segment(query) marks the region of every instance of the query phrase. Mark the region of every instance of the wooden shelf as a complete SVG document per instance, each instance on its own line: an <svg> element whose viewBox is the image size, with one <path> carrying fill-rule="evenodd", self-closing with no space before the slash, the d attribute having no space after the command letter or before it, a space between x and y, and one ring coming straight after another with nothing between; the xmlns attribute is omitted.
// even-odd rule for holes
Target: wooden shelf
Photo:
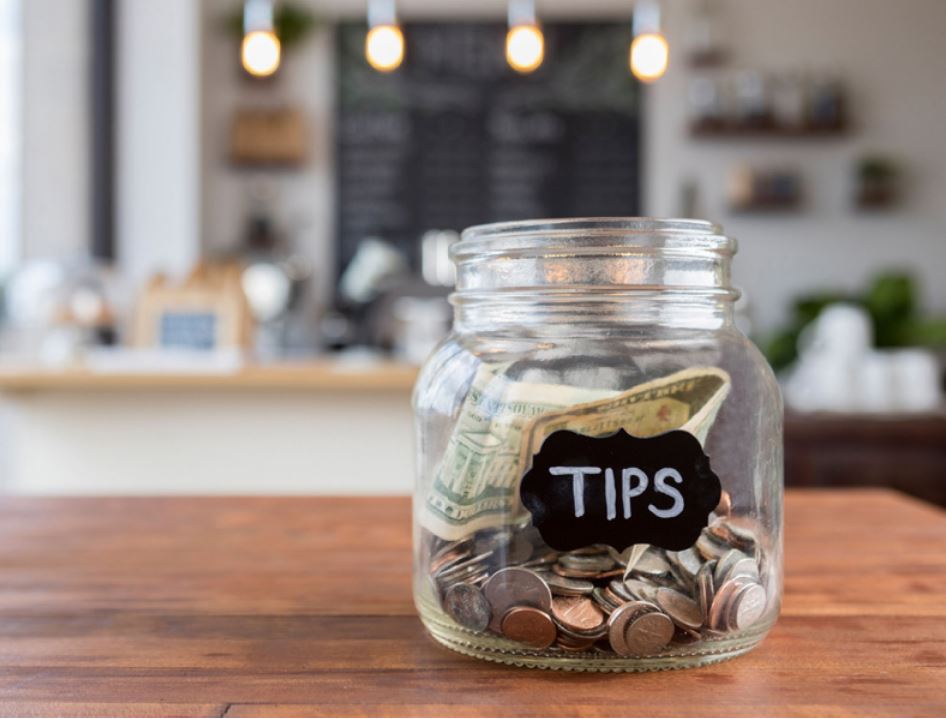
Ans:
<svg viewBox="0 0 946 719"><path fill-rule="evenodd" d="M0 367L0 392L131 390L266 390L290 389L330 391L395 391L410 392L418 372L415 366L386 361L369 364L358 364L329 360L316 360L304 362L263 365L247 365L232 371L163 372L156 371L102 372L79 367L56 369L33 367Z"/></svg>
<svg viewBox="0 0 946 719"><path fill-rule="evenodd" d="M744 139L752 140L769 139L819 139L840 138L848 134L848 130L845 126L823 127L790 127L768 126L751 127L722 125L718 126L697 126L691 126L690 135L695 139L731 139L735 140Z"/></svg>

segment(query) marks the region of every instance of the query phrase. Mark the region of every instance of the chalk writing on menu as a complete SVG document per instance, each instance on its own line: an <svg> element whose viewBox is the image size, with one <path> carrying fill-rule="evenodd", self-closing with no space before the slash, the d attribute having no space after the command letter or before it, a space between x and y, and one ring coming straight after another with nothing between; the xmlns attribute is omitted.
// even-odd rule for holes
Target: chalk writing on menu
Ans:
<svg viewBox="0 0 946 719"><path fill-rule="evenodd" d="M419 237L429 229L459 229L478 223L540 217L638 215L640 92L627 67L630 23L545 23L546 59L539 71L523 77L507 67L504 54L504 23L407 23L405 63L395 73L383 74L369 68L364 57L364 24L340 23L336 39L338 95L336 133L338 263L343 269L363 237L378 236L398 244L415 262Z"/></svg>

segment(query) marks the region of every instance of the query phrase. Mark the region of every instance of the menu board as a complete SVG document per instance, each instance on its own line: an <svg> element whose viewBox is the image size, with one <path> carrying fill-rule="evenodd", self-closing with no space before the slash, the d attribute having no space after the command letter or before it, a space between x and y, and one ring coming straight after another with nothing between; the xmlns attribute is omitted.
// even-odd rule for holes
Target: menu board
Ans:
<svg viewBox="0 0 946 719"><path fill-rule="evenodd" d="M639 213L641 92L627 65L631 23L544 23L546 51L544 64L534 73L520 76L505 61L505 23L407 23L404 27L406 46L404 63L394 72L385 74L371 69L364 56L365 27L363 23L341 23L336 32L338 98L336 124L338 268L345 268L362 238L379 237L397 244L416 265L421 234L431 229L456 229L488 222L548 217L635 215Z"/></svg>

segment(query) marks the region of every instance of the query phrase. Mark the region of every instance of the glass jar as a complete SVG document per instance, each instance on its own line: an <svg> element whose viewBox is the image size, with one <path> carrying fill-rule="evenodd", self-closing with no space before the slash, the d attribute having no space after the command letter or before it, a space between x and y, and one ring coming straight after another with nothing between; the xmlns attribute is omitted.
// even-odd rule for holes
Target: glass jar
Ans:
<svg viewBox="0 0 946 719"><path fill-rule="evenodd" d="M458 269L454 329L425 363L414 390L418 468L414 513L414 598L422 621L436 640L457 652L515 665L578 670L643 670L693 666L719 661L748 651L762 640L778 615L782 580L782 404L773 373L757 349L734 325L730 264L736 245L719 227L703 221L607 218L506 223L469 228L451 252Z"/></svg>

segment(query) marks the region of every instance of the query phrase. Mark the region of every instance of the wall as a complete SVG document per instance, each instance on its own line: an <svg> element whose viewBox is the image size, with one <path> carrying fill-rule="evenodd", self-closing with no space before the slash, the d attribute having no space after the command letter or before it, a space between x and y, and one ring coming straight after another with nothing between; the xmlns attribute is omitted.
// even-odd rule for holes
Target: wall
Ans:
<svg viewBox="0 0 946 719"><path fill-rule="evenodd" d="M22 46L22 131L22 252L27 257L57 256L80 257L89 245L88 149L90 136L88 117L89 82L87 73L89 12L86 0L22 0L21 6L24 40Z"/></svg>
<svg viewBox="0 0 946 719"><path fill-rule="evenodd" d="M876 270L890 266L908 266L922 281L926 305L946 311L946 287L940 279L946 264L946 155L943 126L946 115L946 51L941 40L946 30L946 4L940 0L912 0L908 3L892 3L885 0L791 0L728 0L721 4L728 22L734 64L746 68L834 71L849 83L852 95L854 131L844 140L695 142L687 138L685 100L689 73L683 63L673 61L666 77L649 92L648 208L656 215L677 213L680 180L689 176L698 180L707 216L722 223L741 243L735 266L736 281L747 291L757 323L767 328L783 317L787 302L800 291L821 288L859 288ZM806 210L796 216L758 217L730 215L725 208L725 180L728 169L737 161L795 165L803 171L810 193ZM851 179L854 160L867 151L898 157L906 169L909 192L903 208L891 213L857 214L850 209ZM685 34L688 3L676 0L666 3L667 31L672 42Z"/></svg>
<svg viewBox="0 0 946 719"><path fill-rule="evenodd" d="M892 265L912 267L922 281L926 304L946 310L946 288L936 276L946 265L946 247L940 227L946 219L946 144L942 140L942 118L946 116L946 56L940 40L946 29L946 4L940 0L911 0L908 7L885 0L792 0L725 0L721 3L734 64L744 68L833 70L851 83L856 129L848 138L813 141L697 142L687 135L686 95L690 72L679 55L673 56L668 76L647 90L644 206L650 215L677 215L681 183L689 177L698 181L706 216L720 222L742 242L735 270L736 281L747 291L757 326L769 329L783 317L788 301L799 292L822 287L857 289L876 270ZM331 44L327 33L322 33L298 55L289 58L280 92L293 97L311 112L313 162L304 171L271 176L270 187L284 191L284 209L292 224L306 227L302 244L329 269L332 265ZM261 178L229 170L222 161L228 117L240 94L253 99L235 71L235 49L231 42L208 31L204 55L206 84L216 90L204 95L204 183L206 202L204 235L210 247L231 247L239 233L241 204ZM801 166L811 194L804 213L770 217L733 216L725 210L725 182L730 166L744 160ZM852 164L861 153L874 151L897 156L908 170L911 188L908 201L899 211L883 214L855 214L850 208ZM402 18L458 17L504 17L505 2L494 0L471 3L439 3L429 0L398 3ZM664 0L664 22L672 48L681 48L693 0ZM631 3L614 0L589 0L580 5L581 17L629 17ZM309 3L327 16L362 17L365 4L359 0ZM565 0L543 0L538 7L544 17L574 17L576 4ZM208 3L205 24L234 5L224 0Z"/></svg>
<svg viewBox="0 0 946 719"><path fill-rule="evenodd" d="M200 74L194 71L200 64L201 30L200 5L189 0L123 0L117 6L116 151L116 237L118 261L135 286L157 270L178 274L187 272L200 256L200 183Z"/></svg>
<svg viewBox="0 0 946 719"><path fill-rule="evenodd" d="M946 265L942 226L946 218L946 145L942 138L942 118L946 116L946 57L941 40L946 28L946 2L931 0L892 3L887 0L723 0L734 62L743 67L831 69L851 84L857 129L844 140L738 143L693 142L687 137L685 101L689 72L676 55L666 78L648 90L645 206L652 215L677 214L681 180L692 177L699 181L705 212L742 241L735 278L749 293L758 324L769 328L782 317L787 301L798 292L825 286L856 288L878 269L893 264L912 267L922 281L927 305L946 310L946 287L937 276ZM183 0L175 0L173 13L140 15L135 40L121 42L133 96L122 104L144 124L134 136L126 135L124 167L132 173L131 156L154 165L123 191L144 199L140 216L126 206L118 237L126 255L143 252L139 272L148 271L164 243L171 243L176 257L191 258L201 245L216 250L236 245L247 200L256 192L280 192L284 215L327 279L332 265L332 52L330 32L319 32L283 69L280 92L309 110L313 161L302 171L262 175L232 170L224 162L230 115L240 98L254 99L236 69L236 44L217 29L220 16L238 5L237 0L205 0L202 7L201 92L194 85L192 35L183 51L164 52L169 36L181 42L167 18L189 23ZM24 240L27 255L78 253L87 246L87 143L85 0L29 0L24 3ZM729 166L744 159L802 165L811 191L807 212L793 217L731 216L724 207L724 185ZM908 170L911 190L904 208L890 214L858 215L849 210L851 163L867 150L899 156ZM433 0L401 0L402 17L503 17L503 0L441 3ZM672 47L679 48L693 0L664 0L665 22ZM300 0L329 16L363 17L364 0ZM581 16L628 17L631 4L622 0L587 0L580 5ZM574 1L540 0L538 9L546 17L574 16ZM200 150L195 150L186 128L180 146L171 139L195 117L200 118ZM200 164L190 179L180 173L189 152L200 153ZM149 0L123 0L144 13ZM171 134L158 132L157 119L173 128ZM159 82L157 70L171 73ZM161 213L164 192L170 199Z"/></svg>

